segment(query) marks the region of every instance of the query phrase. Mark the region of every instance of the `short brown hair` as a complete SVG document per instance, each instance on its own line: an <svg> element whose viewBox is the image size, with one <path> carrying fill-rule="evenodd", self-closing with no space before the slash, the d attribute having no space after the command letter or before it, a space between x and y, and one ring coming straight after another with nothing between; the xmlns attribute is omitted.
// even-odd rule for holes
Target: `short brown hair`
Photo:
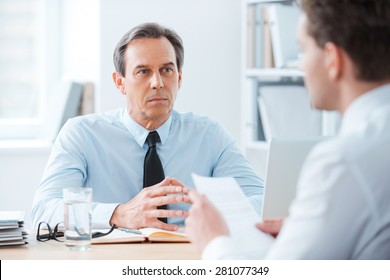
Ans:
<svg viewBox="0 0 390 280"><path fill-rule="evenodd" d="M390 0L301 0L300 4L308 19L308 34L313 37L319 47L323 48L327 42L332 42L343 49L349 56L354 63L357 79L368 81L382 81L390 78Z"/></svg>
<svg viewBox="0 0 390 280"><path fill-rule="evenodd" d="M138 39L147 38L157 39L163 37L167 38L174 48L176 57L176 62L178 71L181 71L184 61L184 51L183 44L182 40L178 34L174 31L156 23L145 23L135 27L130 30L121 38L116 47L114 51L113 58L114 65L117 71L124 77L126 73L126 67L124 58L127 47L128 44L134 40Z"/></svg>

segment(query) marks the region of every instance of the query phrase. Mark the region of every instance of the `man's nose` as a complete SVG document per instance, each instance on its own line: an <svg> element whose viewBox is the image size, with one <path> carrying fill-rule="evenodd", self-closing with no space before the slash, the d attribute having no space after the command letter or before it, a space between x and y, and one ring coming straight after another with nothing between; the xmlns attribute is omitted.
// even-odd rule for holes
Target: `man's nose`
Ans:
<svg viewBox="0 0 390 280"><path fill-rule="evenodd" d="M153 75L151 79L151 88L154 89L160 89L164 87L164 84L161 76L160 73L157 73L153 74Z"/></svg>

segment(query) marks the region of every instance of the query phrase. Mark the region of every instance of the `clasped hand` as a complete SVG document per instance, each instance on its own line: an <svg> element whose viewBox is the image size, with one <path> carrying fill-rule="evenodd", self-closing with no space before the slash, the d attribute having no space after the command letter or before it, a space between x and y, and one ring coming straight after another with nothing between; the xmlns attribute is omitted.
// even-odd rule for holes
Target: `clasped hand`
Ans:
<svg viewBox="0 0 390 280"><path fill-rule="evenodd" d="M179 229L177 225L163 223L157 219L160 217L187 217L188 213L187 211L179 210L173 210L157 209L157 206L181 203L189 203L190 201L187 195L189 190L179 181L173 178L166 177L161 183L145 188L136 196L125 204L121 204L117 206L110 220L110 224L114 224L118 227L129 228L133 228L154 227L172 231Z"/></svg>

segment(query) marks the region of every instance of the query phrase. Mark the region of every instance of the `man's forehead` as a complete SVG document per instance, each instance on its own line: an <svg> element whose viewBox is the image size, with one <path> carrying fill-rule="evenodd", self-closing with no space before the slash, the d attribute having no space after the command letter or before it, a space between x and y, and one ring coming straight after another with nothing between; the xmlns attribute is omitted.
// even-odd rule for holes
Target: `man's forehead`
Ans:
<svg viewBox="0 0 390 280"><path fill-rule="evenodd" d="M173 47L171 43L164 37L157 39L144 38L146 39L138 39L134 40L128 44L126 51L126 55L129 65L131 64L133 67L139 65L145 65L151 66L160 65L175 64L176 58L175 52Z"/></svg>

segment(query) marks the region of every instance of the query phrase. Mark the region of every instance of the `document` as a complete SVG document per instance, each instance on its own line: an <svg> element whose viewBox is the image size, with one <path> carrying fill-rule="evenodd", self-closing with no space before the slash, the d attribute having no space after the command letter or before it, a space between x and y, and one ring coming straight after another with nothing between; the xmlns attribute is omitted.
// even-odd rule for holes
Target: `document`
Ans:
<svg viewBox="0 0 390 280"><path fill-rule="evenodd" d="M0 211L0 247L4 246L8 246L21 245L27 244L27 233L23 228L25 212L23 211Z"/></svg>
<svg viewBox="0 0 390 280"><path fill-rule="evenodd" d="M230 236L235 245L238 254L244 256L249 259L256 259L264 257L274 241L273 237L258 230L254 225L262 220L260 218L234 178L226 177L216 177L210 178L192 174L195 186L198 191L206 196L216 207L221 213L226 222L230 232Z"/></svg>
<svg viewBox="0 0 390 280"><path fill-rule="evenodd" d="M116 229L108 235L97 238L92 239L92 244L98 244L121 243L133 243L146 242L181 243L185 243L189 242L188 238L184 231L184 228L181 228L177 231L168 231L156 228L152 228L148 228L136 229Z"/></svg>

